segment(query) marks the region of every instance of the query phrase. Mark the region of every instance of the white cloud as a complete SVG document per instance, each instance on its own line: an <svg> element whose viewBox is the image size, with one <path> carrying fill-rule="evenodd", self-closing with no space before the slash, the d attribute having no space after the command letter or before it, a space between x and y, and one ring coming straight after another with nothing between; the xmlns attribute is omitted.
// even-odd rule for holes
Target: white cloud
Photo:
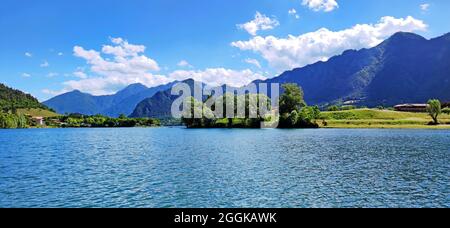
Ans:
<svg viewBox="0 0 450 228"><path fill-rule="evenodd" d="M245 85L257 79L266 79L261 73L255 73L248 69L242 70L236 70L221 68L210 68L203 70L181 70L175 71L166 75L155 74L154 72L159 70L158 64L153 60L141 54L145 50L145 46L128 44L128 42L120 38L110 38L114 46L104 45L101 52L94 50L87 50L79 46L74 46L74 55L81 58L85 59L89 67L90 72L86 72L84 68L79 68L72 74L80 79L63 82L63 89L58 91L46 90L45 93L55 95L74 90L78 90L96 95L112 94L130 84L137 83L141 83L147 86L151 87L172 82L176 80L182 80L191 78L212 85L217 85L228 84L232 86L240 86ZM101 55L112 55L111 61ZM180 64L187 66L187 61Z"/></svg>
<svg viewBox="0 0 450 228"><path fill-rule="evenodd" d="M84 79L88 78L87 74L85 72L81 71L75 71L73 74L74 76L80 78L80 79Z"/></svg>
<svg viewBox="0 0 450 228"><path fill-rule="evenodd" d="M136 45L130 44L126 41L120 38L111 38L111 41L117 46L105 45L103 46L102 51L103 53L108 54L114 55L116 57L135 57L139 55L139 53L143 53L145 51L146 47L142 45Z"/></svg>
<svg viewBox="0 0 450 228"><path fill-rule="evenodd" d="M428 11L430 6L430 4L426 3L420 5L420 9L423 11Z"/></svg>
<svg viewBox="0 0 450 228"><path fill-rule="evenodd" d="M74 46L74 56L85 59L90 66L90 70L94 75L89 78L82 70L78 70L73 74L82 80L73 80L65 82L64 84L68 90L76 89L97 95L102 94L108 94L113 93L127 85L134 83L141 83L150 86L160 85L172 81L168 78L160 75L156 75L151 72L159 71L160 69L156 61L142 54L146 48L144 45L136 45L130 44L125 40L121 38L111 38L112 45L104 45L101 52L94 50L87 50L79 46ZM104 58L102 54L112 56L112 59Z"/></svg>
<svg viewBox="0 0 450 228"><path fill-rule="evenodd" d="M297 19L301 18L300 17L297 13L296 9L292 8L294 9L290 9L288 12L288 14L293 16Z"/></svg>
<svg viewBox="0 0 450 228"><path fill-rule="evenodd" d="M190 63L185 60L181 60L177 65L180 67L184 67L193 68L193 67Z"/></svg>
<svg viewBox="0 0 450 228"><path fill-rule="evenodd" d="M50 95L55 96L65 93L70 92L70 90L65 89L57 91L56 90L44 89L40 91L42 92L42 93Z"/></svg>
<svg viewBox="0 0 450 228"><path fill-rule="evenodd" d="M339 6L336 0L303 0L302 5L306 6L311 9L315 11L319 11L330 12L339 7Z"/></svg>
<svg viewBox="0 0 450 228"><path fill-rule="evenodd" d="M270 18L265 15L261 14L260 12L256 12L254 20L248 22L243 24L238 24L237 27L245 30L250 34L254 36L256 35L259 30L270 30L278 26L279 24L278 20L274 18Z"/></svg>
<svg viewBox="0 0 450 228"><path fill-rule="evenodd" d="M258 73L255 73L248 69L240 71L222 68L207 68L209 69L194 71L189 71L181 70L175 71L169 74L169 77L176 80L183 80L192 78L194 80L203 82L212 86L219 86L225 84L237 87L249 84L251 82L258 79L263 79L267 78Z"/></svg>
<svg viewBox="0 0 450 228"><path fill-rule="evenodd" d="M245 62L253 65L259 68L261 68L261 65L258 60L254 59L247 58L246 60L245 58Z"/></svg>
<svg viewBox="0 0 450 228"><path fill-rule="evenodd" d="M48 79L49 78L52 78L57 76L60 74L53 72L51 72L47 74Z"/></svg>
<svg viewBox="0 0 450 228"><path fill-rule="evenodd" d="M356 49L367 48L375 46L382 42L382 41L396 32L401 31L407 32L422 31L427 30L427 25L422 21L409 16L405 18L396 18L388 16L380 19L377 24L358 24L348 29L337 31L330 31L329 29L323 28L316 31L296 36L290 35L286 38L280 38L272 36L263 37L257 36L247 41L240 41L232 42L231 45L242 50L252 51L259 54L268 61L271 66L279 70L286 70L307 65L321 60L324 61L330 57L339 54L348 49Z"/></svg>
<svg viewBox="0 0 450 228"><path fill-rule="evenodd" d="M22 73L21 77L22 76L23 77L27 77L25 78L31 77L31 74L26 73Z"/></svg>
<svg viewBox="0 0 450 228"><path fill-rule="evenodd" d="M27 57L31 57L30 58L32 57L32 53L27 52L26 51L24 55Z"/></svg>
<svg viewBox="0 0 450 228"><path fill-rule="evenodd" d="M44 61L41 65L40 63L40 67L44 68L49 67L49 65L48 61Z"/></svg>
<svg viewBox="0 0 450 228"><path fill-rule="evenodd" d="M101 95L112 94L116 92L126 86L135 83L140 83L144 84L148 86L155 86L168 83L173 81L162 75L145 74L147 75L126 78L120 77L99 77L89 78L78 80L72 80L64 82L65 90L73 90L75 89L95 95Z"/></svg>
<svg viewBox="0 0 450 228"><path fill-rule="evenodd" d="M64 53L60 52L59 51L58 56L63 56L63 54Z"/></svg>

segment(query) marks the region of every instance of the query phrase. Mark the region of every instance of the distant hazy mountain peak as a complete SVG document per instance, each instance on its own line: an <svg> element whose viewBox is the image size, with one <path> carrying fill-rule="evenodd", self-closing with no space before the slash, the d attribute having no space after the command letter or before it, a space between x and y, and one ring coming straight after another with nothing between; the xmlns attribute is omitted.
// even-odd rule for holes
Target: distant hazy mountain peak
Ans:
<svg viewBox="0 0 450 228"><path fill-rule="evenodd" d="M123 89L112 95L96 96L76 90L57 96L43 103L45 104L61 113L79 113L88 115L101 114L108 116L116 117L122 114L128 115L132 112L136 105L138 103L146 98L153 96L156 93L171 87L172 83L149 88L140 83L135 83L127 86Z"/></svg>
<svg viewBox="0 0 450 228"><path fill-rule="evenodd" d="M132 89L147 89L148 87L140 83L133 83L135 84L131 84L124 88L123 90Z"/></svg>
<svg viewBox="0 0 450 228"><path fill-rule="evenodd" d="M386 45L396 45L403 44L411 42L425 42L428 40L425 38L417 34L408 32L397 32L382 43L381 45L385 44Z"/></svg>

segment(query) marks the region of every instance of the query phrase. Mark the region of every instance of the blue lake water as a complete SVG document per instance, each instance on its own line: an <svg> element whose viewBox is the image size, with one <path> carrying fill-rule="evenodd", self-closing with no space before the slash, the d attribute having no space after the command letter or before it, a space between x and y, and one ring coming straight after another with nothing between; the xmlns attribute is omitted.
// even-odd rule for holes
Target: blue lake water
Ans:
<svg viewBox="0 0 450 228"><path fill-rule="evenodd" d="M130 129L46 129L0 130L0 207L450 207L450 131L406 130L358 130L336 129L298 130L249 130L161 128L134 128Z"/></svg>

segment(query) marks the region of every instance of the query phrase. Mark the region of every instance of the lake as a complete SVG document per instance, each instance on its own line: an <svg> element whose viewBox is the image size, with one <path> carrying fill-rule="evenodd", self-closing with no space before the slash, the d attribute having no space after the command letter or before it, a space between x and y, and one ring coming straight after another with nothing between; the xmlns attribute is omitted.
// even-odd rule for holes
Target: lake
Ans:
<svg viewBox="0 0 450 228"><path fill-rule="evenodd" d="M450 130L352 130L348 129L266 130L155 128L131 128L127 129L44 129L0 130L0 207L450 207Z"/></svg>

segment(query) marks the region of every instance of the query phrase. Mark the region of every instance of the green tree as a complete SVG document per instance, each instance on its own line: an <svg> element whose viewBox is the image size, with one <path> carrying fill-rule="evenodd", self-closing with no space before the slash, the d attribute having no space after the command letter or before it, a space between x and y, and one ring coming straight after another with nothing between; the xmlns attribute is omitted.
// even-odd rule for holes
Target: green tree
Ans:
<svg viewBox="0 0 450 228"><path fill-rule="evenodd" d="M189 97L185 102L191 107L190 110L185 110L185 112L182 118L182 122L189 128L195 128L210 127L214 121L214 115L212 111L208 108L201 102L194 99L196 98L193 97ZM195 118L195 113L201 114L201 118ZM185 117L185 116L189 116L190 117Z"/></svg>
<svg viewBox="0 0 450 228"><path fill-rule="evenodd" d="M441 113L441 105L440 101L436 99L433 99L428 101L428 105L427 110L432 119L434 124L439 124L438 119L438 117Z"/></svg>
<svg viewBox="0 0 450 228"><path fill-rule="evenodd" d="M283 114L289 114L293 111L295 111L299 112L302 107L306 106L304 99L304 94L302 88L298 86L295 84L286 84L282 85L282 87L284 89L284 93L281 95L280 100L280 113Z"/></svg>
<svg viewBox="0 0 450 228"><path fill-rule="evenodd" d="M444 114L450 115L450 108L444 108L443 110L442 108L442 113L446 113Z"/></svg>
<svg viewBox="0 0 450 228"><path fill-rule="evenodd" d="M12 129L17 128L26 128L27 126L27 119L24 115L20 114L0 113L0 128Z"/></svg>
<svg viewBox="0 0 450 228"><path fill-rule="evenodd" d="M17 122L17 128L26 128L27 126L27 118L22 114L18 114L17 116L16 114Z"/></svg>
<svg viewBox="0 0 450 228"><path fill-rule="evenodd" d="M292 111L288 118L289 122L289 125L293 127L297 126L298 121L299 119L299 115L297 111L295 110L293 111Z"/></svg>
<svg viewBox="0 0 450 228"><path fill-rule="evenodd" d="M328 107L328 109L326 110L331 111L339 111L339 107L335 105Z"/></svg>

